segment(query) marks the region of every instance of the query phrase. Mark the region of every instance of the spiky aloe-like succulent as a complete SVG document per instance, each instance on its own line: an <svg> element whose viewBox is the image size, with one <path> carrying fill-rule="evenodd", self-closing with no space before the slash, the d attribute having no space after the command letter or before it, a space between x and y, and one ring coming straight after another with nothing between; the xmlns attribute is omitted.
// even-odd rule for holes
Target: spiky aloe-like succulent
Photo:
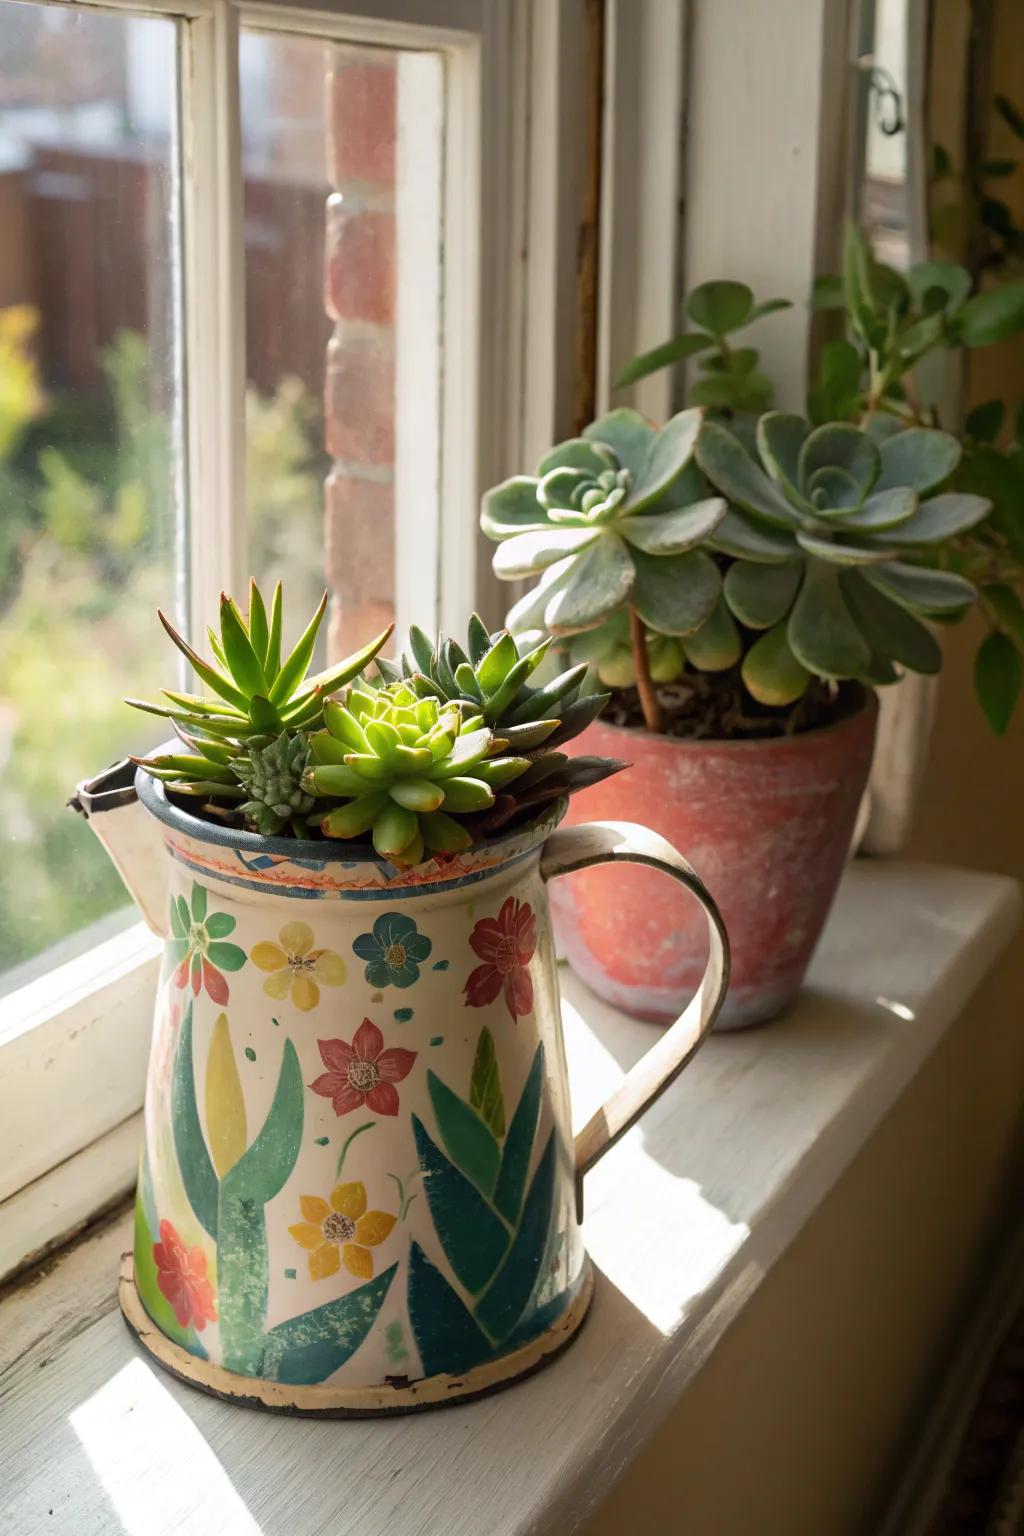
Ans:
<svg viewBox="0 0 1024 1536"><path fill-rule="evenodd" d="M432 697L420 698L407 682L393 682L375 691L352 687L344 704L329 700L324 709L325 728L309 737L311 763L303 785L312 794L346 801L323 814L320 825L325 837L356 838L371 832L375 851L400 867L416 865L426 852L461 852L473 844L473 834L461 818L493 807L497 792L531 767L526 756L506 755L509 742L488 728L479 712L470 713Z"/></svg>
<svg viewBox="0 0 1024 1536"><path fill-rule="evenodd" d="M480 526L499 546L492 561L497 576L510 581L540 575L539 585L509 612L508 623L515 633L538 627L553 635L568 635L593 628L628 604L648 627L664 634L687 635L699 629L716 607L721 585L716 563L697 546L705 541L727 512L724 500L706 490L693 454L704 419L700 408L681 412L659 430L634 411L621 408L587 426L583 436L563 442L542 460L536 477L514 476L484 496Z"/></svg>
<svg viewBox="0 0 1024 1536"><path fill-rule="evenodd" d="M208 630L215 663L200 656L160 612L162 626L210 692L205 696L164 689L165 704L129 699L131 706L168 719L189 751L135 760L154 777L164 781L170 791L215 801L241 802L257 798L235 772L236 760L270 747L283 734L314 730L323 724L324 700L363 671L388 639L393 625L356 653L313 677L306 676L327 602L327 593L291 652L282 660L283 591L277 583L269 612L255 580L251 584L247 618L232 598L221 594L219 634Z"/></svg>
<svg viewBox="0 0 1024 1536"><path fill-rule="evenodd" d="M237 808L262 836L276 836L288 825L298 835L306 835L304 820L314 807L314 797L302 788L302 780L309 763L309 741L302 734L282 733L265 748L252 747L247 755L236 759L231 768L249 798Z"/></svg>
<svg viewBox="0 0 1024 1536"><path fill-rule="evenodd" d="M532 647L520 643L504 628L491 634L476 613L469 620L465 649L453 639L440 636L435 646L416 625L410 631L411 656L402 654L400 669L378 657L376 665L385 677L394 681L400 674L419 697L457 704L464 713L479 714L513 752L529 756L529 768L506 787L500 805L490 819L492 826L527 806L537 807L599 781L623 767L617 760L587 756L570 757L561 749L598 716L610 697L607 693L581 693L589 667L577 664L549 678L540 688L528 686L548 654L549 640Z"/></svg>
<svg viewBox="0 0 1024 1536"><path fill-rule="evenodd" d="M976 589L961 576L912 563L913 557L981 522L991 505L980 496L951 493L928 495L944 483L959 461L961 449L955 438L936 429L879 426L871 434L848 424L829 424L813 429L799 416L774 411L762 417L757 428L758 463L724 425L706 422L696 452L702 470L730 502L730 510L710 535L710 547L734 557L724 578L724 599L731 613L748 629L763 632L743 657L742 677L753 697L772 706L792 703L804 693L812 676L886 683L896 678L894 662L920 672L937 672L942 661L938 643L920 620L959 612L976 598Z"/></svg>

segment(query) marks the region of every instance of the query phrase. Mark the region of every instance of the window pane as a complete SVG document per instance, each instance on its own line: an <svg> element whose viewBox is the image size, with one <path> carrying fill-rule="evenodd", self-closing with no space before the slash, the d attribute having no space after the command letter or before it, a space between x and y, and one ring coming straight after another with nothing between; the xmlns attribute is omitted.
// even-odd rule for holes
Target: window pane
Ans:
<svg viewBox="0 0 1024 1536"><path fill-rule="evenodd" d="M156 605L177 612L178 518L173 449L179 399L175 360L174 125L176 34L174 22L0 1L0 551L0 992L28 979L27 962L61 940L65 958L131 911L120 880L85 823L64 807L75 781L164 737L158 722L126 708L121 695L151 693L167 680L168 648L153 618Z"/></svg>
<svg viewBox="0 0 1024 1536"><path fill-rule="evenodd" d="M443 64L436 54L326 44L314 39L247 33L241 47L241 87L245 204L248 389L247 485L251 567L261 582L284 579L294 623L330 588L333 608L326 643L333 655L351 651L397 615L400 626L433 623L437 603L439 444Z"/></svg>

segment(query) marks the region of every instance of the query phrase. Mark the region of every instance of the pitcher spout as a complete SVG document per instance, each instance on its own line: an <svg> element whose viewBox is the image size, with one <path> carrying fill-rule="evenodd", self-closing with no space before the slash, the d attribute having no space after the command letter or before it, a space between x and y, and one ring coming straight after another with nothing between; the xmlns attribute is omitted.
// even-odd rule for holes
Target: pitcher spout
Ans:
<svg viewBox="0 0 1024 1536"><path fill-rule="evenodd" d="M147 925L157 936L166 937L166 854L159 826L140 803L135 787L136 765L124 759L96 776L81 782L68 802L69 807L84 816L106 850Z"/></svg>

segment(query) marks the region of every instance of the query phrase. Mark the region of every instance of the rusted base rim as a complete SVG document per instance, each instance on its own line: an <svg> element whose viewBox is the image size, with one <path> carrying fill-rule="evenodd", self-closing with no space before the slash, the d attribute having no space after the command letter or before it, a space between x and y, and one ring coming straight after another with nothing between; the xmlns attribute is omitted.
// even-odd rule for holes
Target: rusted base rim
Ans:
<svg viewBox="0 0 1024 1536"><path fill-rule="evenodd" d="M133 1256L130 1251L122 1256L118 1290L119 1305L129 1330L164 1370L183 1382L236 1405L296 1416L335 1418L357 1418L410 1413L483 1397L525 1378L546 1365L572 1341L584 1320L593 1295L594 1282L591 1263L587 1258L576 1294L558 1320L543 1334L511 1352L461 1374L437 1375L402 1384L340 1387L327 1385L295 1386L242 1376L195 1357L157 1330L141 1302L135 1285Z"/></svg>

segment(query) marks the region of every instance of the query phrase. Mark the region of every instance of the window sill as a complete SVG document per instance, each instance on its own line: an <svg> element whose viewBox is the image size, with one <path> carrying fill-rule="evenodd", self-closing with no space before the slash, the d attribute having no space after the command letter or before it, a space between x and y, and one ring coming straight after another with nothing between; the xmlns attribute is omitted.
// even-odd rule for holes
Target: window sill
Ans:
<svg viewBox="0 0 1024 1536"><path fill-rule="evenodd" d="M519 1536L576 1529L658 1427L723 1333L939 1042L1014 931L1021 908L1017 888L1007 879L932 867L860 862L850 867L803 997L784 1019L764 1030L713 1038L673 1089L588 1179L586 1237L599 1274L592 1314L577 1343L550 1369L505 1393L460 1409L385 1422L317 1423L242 1412L173 1383L138 1351L116 1313L113 1296L118 1251L130 1242L127 1216L71 1250L47 1277L10 1292L2 1305L0 1442L6 1447L6 1517L19 1532L222 1530L229 1536L431 1528L462 1536ZM650 1030L597 1003L563 974L564 1015L578 1118L582 1121L650 1042ZM340 1447L348 1470L337 1475Z"/></svg>

